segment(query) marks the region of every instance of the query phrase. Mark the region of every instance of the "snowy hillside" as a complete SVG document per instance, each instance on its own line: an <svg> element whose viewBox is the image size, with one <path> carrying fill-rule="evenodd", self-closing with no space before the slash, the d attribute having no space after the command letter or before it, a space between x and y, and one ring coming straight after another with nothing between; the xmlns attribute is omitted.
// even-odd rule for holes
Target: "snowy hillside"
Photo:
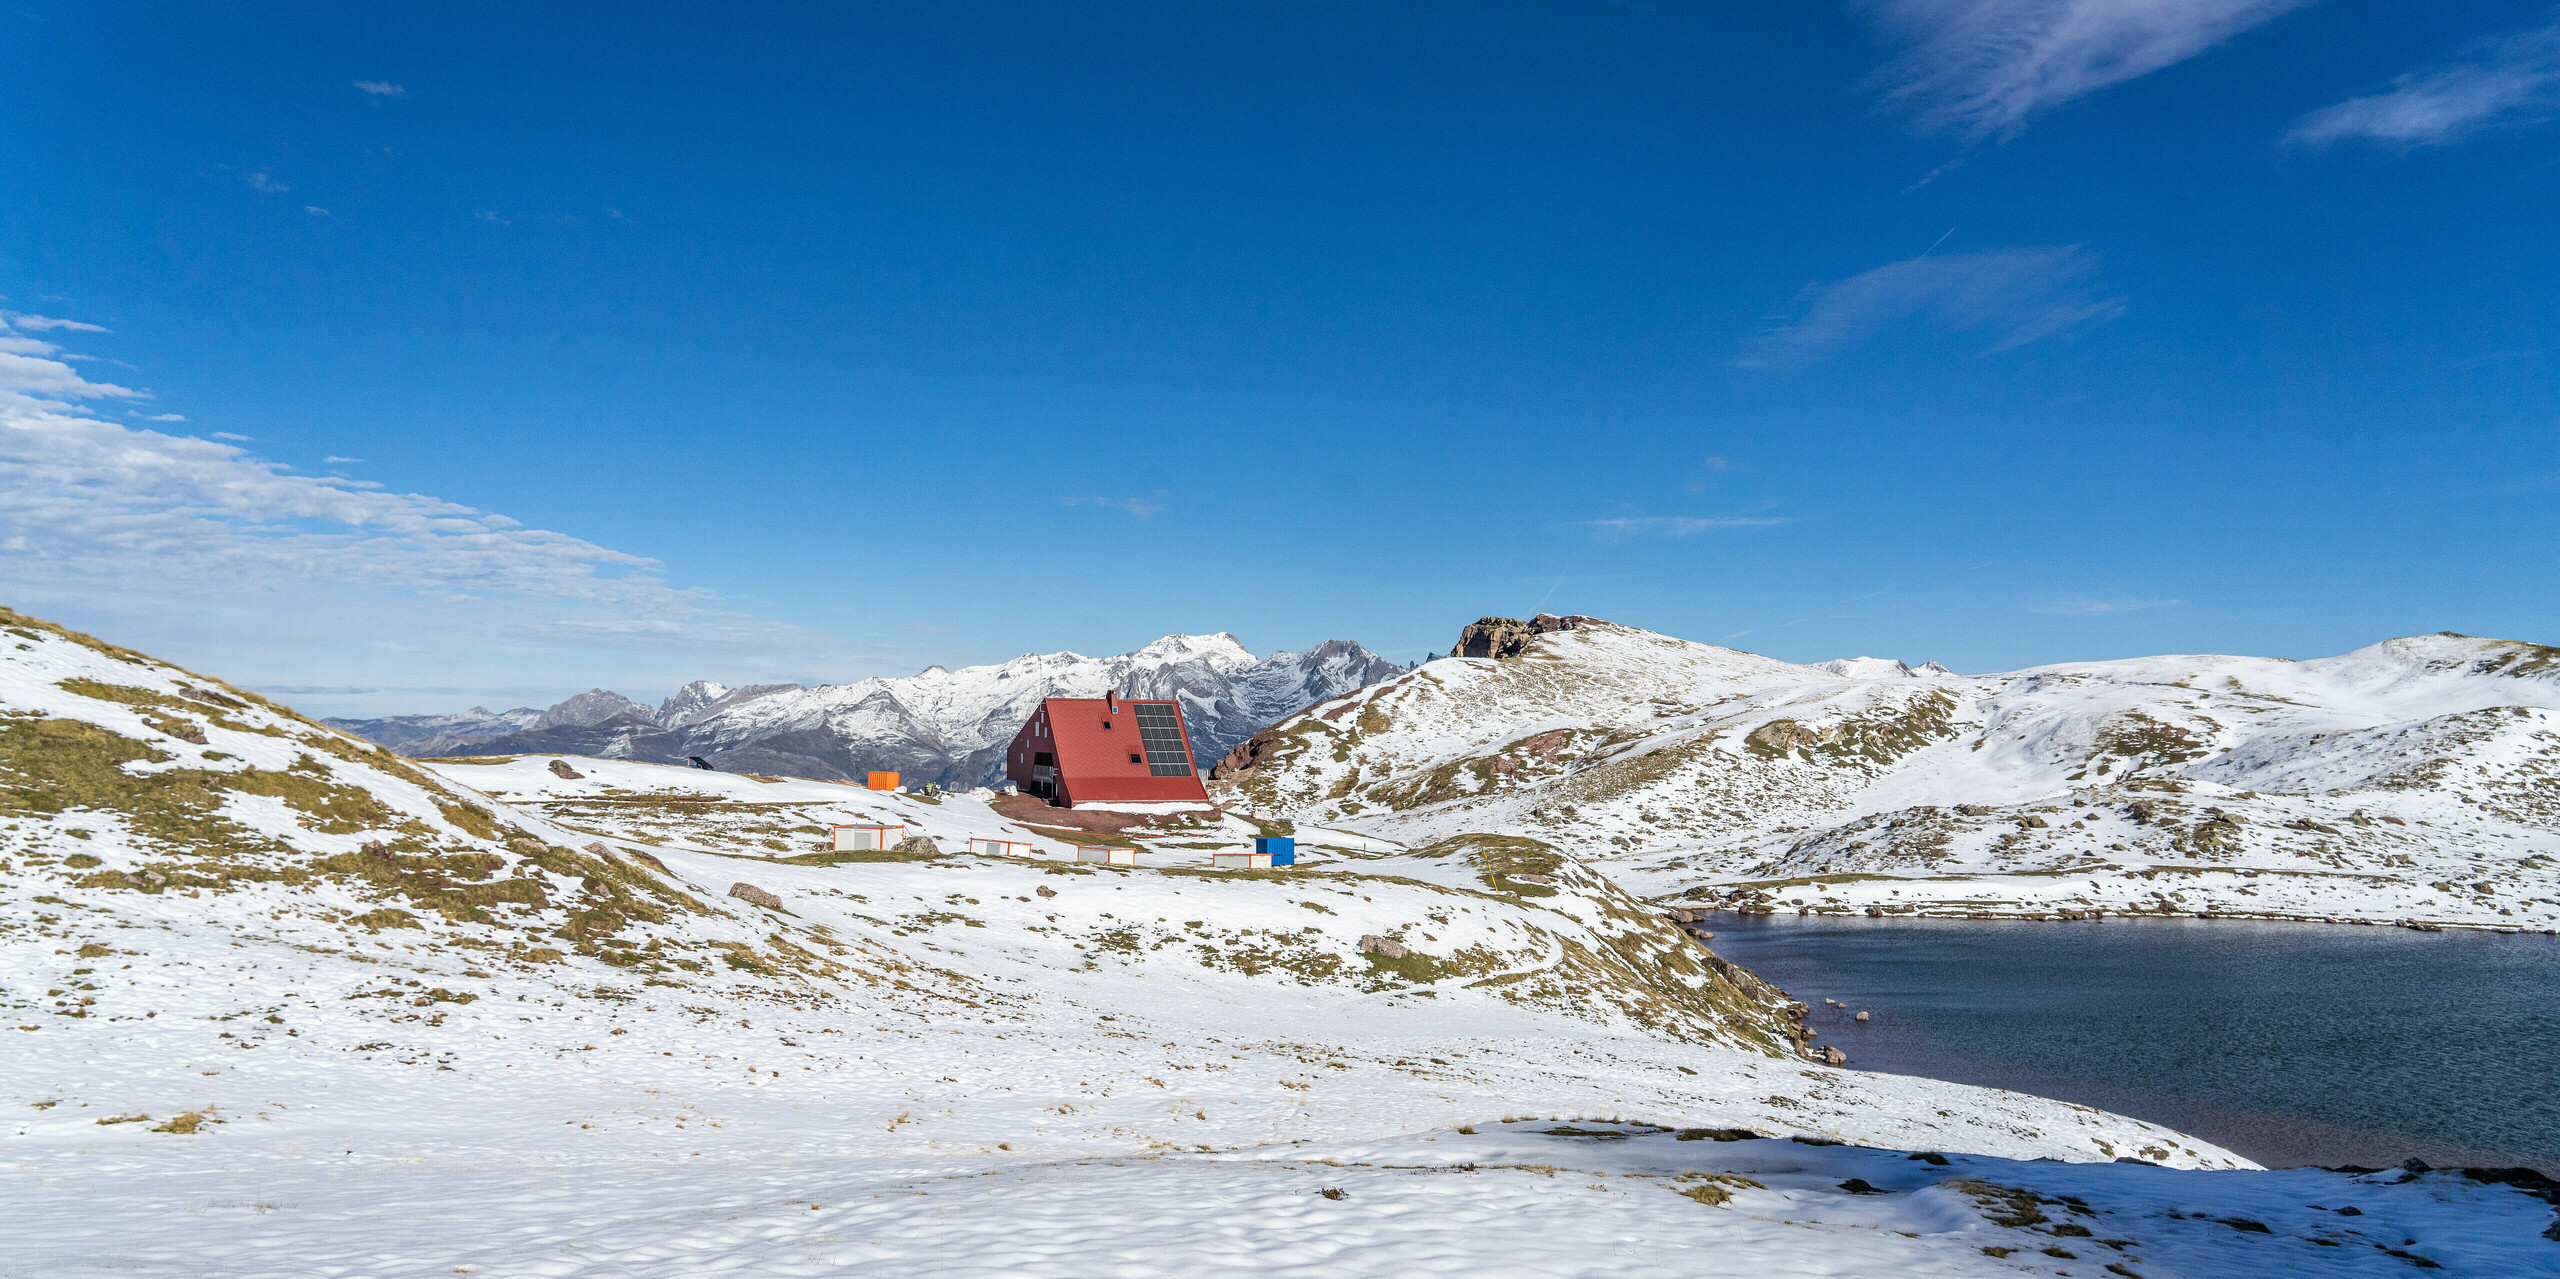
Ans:
<svg viewBox="0 0 2560 1279"><path fill-rule="evenodd" d="M1868 659L1805 667L1584 618L1507 659L1448 659L1314 708L1257 736L1220 771L1248 806L1415 843L1469 831L1529 835L1557 843L1642 891L1747 907L1869 913L2086 915L2166 911L2546 929L2560 927L2560 649L2446 634L2398 639L2317 662L2199 655L2062 665L1976 678Z"/></svg>
<svg viewBox="0 0 2560 1279"><path fill-rule="evenodd" d="M1027 654L1006 663L831 686L761 685L732 689L712 681L695 681L654 709L607 690L592 690L545 710L326 722L414 757L553 752L676 763L698 755L727 770L851 780L873 769L898 770L907 780L968 787L1000 779L1003 749L1042 697L1096 697L1111 689L1132 697L1178 699L1203 766L1265 726L1314 703L1402 673L1403 669L1346 640L1256 659L1232 634L1166 636L1135 652L1098 660L1071 653Z"/></svg>
<svg viewBox="0 0 2560 1279"><path fill-rule="evenodd" d="M1768 995L1578 861L1532 840L1472 838L1401 850L1303 828L1314 854L1298 872L1207 872L1197 861L1245 824L1196 814L1149 825L1137 869L1067 861L1089 832L1020 821L965 793L938 799L627 762L550 757L421 767L321 728L236 689L11 613L0 622L0 959L14 1050L0 1060L12 1114L0 1273L36 1275L422 1273L1192 1274L1225 1268L1370 1276L1488 1265L1521 1273L1836 1273L2063 1274L2077 1257L2255 1273L2383 1273L2421 1255L2460 1275L2530 1273L2550 1207L2464 1176L2174 1171L2246 1165L2221 1149L2135 1120L2015 1094L1807 1065ZM825 825L894 824L923 839L884 853L828 853ZM1027 844L1020 856L965 853L973 836Z"/></svg>

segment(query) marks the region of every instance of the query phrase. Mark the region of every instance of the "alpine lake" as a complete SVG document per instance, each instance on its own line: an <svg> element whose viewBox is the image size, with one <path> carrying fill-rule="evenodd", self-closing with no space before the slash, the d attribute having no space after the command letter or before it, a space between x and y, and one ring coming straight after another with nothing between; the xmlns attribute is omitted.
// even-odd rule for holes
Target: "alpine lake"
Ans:
<svg viewBox="0 0 2560 1279"><path fill-rule="evenodd" d="M1851 1068L1934 1077L2075 1101L2171 1126L2221 1144L2266 1166L2387 1167L2415 1157L2435 1166L2530 1166L2560 1176L2560 938L2544 935L2231 920L2124 919L2066 922L1921 920L1717 914L1709 917L1715 951L1759 973L1807 1004L1816 1045L1841 1048Z"/></svg>

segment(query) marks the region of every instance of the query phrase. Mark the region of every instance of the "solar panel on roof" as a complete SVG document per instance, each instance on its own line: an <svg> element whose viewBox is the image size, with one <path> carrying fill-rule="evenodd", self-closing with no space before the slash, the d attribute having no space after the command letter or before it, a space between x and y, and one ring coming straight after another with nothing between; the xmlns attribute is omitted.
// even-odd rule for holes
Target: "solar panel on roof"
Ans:
<svg viewBox="0 0 2560 1279"><path fill-rule="evenodd" d="M1142 745L1151 776L1164 777L1186 777L1194 775L1193 765L1185 747L1177 711L1172 706L1157 704L1138 704L1133 707L1142 739Z"/></svg>

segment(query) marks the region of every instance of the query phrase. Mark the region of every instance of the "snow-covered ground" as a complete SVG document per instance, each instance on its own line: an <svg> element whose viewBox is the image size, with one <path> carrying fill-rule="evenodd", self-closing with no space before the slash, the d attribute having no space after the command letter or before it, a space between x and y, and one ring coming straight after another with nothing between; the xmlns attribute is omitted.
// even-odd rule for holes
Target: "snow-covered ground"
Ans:
<svg viewBox="0 0 2560 1279"><path fill-rule="evenodd" d="M1074 841L1026 828L965 795L925 798L614 761L540 758L422 770L208 679L0 614L0 978L5 978L0 1274L1380 1273L1614 1273L1676 1265L1708 1274L2093 1273L2102 1260L2139 1274L2413 1265L2393 1249L2469 1274L2534 1273L2550 1208L2516 1191L2437 1174L2414 1182L2261 1172L2211 1144L2118 1115L2017 1094L1807 1064L1766 996L1583 862L1500 840L1321 855L1299 872L1094 867L1065 860ZM828 820L906 825L944 853L827 853ZM973 833L1030 843L1030 857L955 853ZM1152 854L1195 853L1168 827Z"/></svg>
<svg viewBox="0 0 2560 1279"><path fill-rule="evenodd" d="M1805 911L2066 917L2164 912L2541 930L2560 928L2560 649L2450 635L2401 638L2318 662L2191 655L2069 665L1972 678L1866 658L1804 667L1602 622L1542 635L1517 659L1448 659L1313 708L1266 733L1259 765L1233 779L1239 801L1302 822L1329 823L1417 844L1468 831L1536 837L1606 867L1612 876L1649 895Z"/></svg>
<svg viewBox="0 0 2560 1279"><path fill-rule="evenodd" d="M2446 1275L2525 1277L2560 1273L2542 1201L2455 1173L2185 1172L1953 1155L1932 1163L1897 1152L1712 1136L1604 1122L1537 1120L1374 1139L1314 1141L1234 1152L1093 1154L1079 1158L845 1155L770 1129L698 1151L603 1140L536 1158L504 1151L418 1156L398 1152L105 1143L0 1202L0 1224L17 1241L0 1273L54 1275L688 1275L1399 1276L1442 1273L1598 1276L2400 1276L2430 1265Z"/></svg>

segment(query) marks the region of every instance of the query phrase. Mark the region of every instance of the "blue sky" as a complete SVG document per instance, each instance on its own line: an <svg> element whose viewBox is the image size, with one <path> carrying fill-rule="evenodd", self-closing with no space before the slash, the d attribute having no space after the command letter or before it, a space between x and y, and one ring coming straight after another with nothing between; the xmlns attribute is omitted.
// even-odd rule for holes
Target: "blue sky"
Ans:
<svg viewBox="0 0 2560 1279"><path fill-rule="evenodd" d="M543 702L594 683L654 696L686 678L836 680L1059 649L1116 653L1166 632L1232 630L1259 651L1349 637L1409 661L1481 613L1582 612L1800 661L1870 653L1981 670L2173 650L2315 656L2438 628L2560 643L2560 442L2552 429L2560 338L2560 13L2539 2L2418 6L2349 0L1815 0L1811 4L825 5L796 13L664 6L16 3L0 27L0 600L337 713Z"/></svg>

